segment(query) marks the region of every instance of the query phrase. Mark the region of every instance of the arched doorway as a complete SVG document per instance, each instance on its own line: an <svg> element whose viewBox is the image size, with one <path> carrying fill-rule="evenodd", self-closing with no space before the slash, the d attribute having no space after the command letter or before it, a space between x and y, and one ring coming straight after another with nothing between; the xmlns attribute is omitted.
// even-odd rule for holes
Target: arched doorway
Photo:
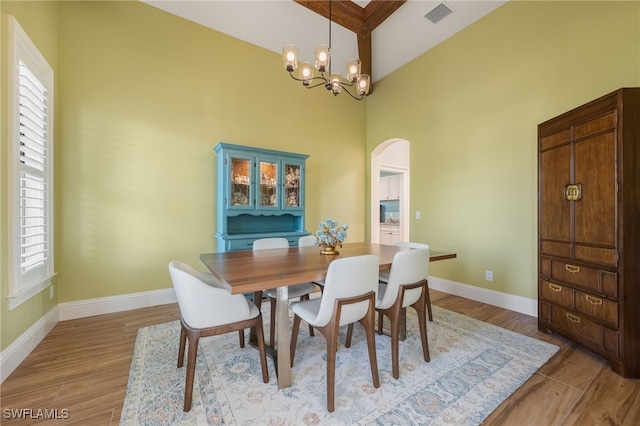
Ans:
<svg viewBox="0 0 640 426"><path fill-rule="evenodd" d="M371 152L371 173L370 177L371 197L371 221L370 238L373 243L392 243L396 241L409 241L409 218L410 146L409 140L394 138L383 142ZM393 192L397 181L397 197L381 200L381 196L390 193L385 189L388 182L393 182L391 187Z"/></svg>

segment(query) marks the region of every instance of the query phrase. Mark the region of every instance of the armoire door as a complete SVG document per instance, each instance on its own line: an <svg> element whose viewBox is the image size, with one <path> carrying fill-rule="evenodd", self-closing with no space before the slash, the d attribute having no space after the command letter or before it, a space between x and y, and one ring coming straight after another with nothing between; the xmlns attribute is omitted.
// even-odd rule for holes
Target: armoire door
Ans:
<svg viewBox="0 0 640 426"><path fill-rule="evenodd" d="M568 142L569 132L560 132L560 134L549 137L549 149L540 153L540 190L539 199L540 215L539 219L540 247L541 254L571 258L572 220L571 204L564 199L565 185L571 181L571 146Z"/></svg>
<svg viewBox="0 0 640 426"><path fill-rule="evenodd" d="M613 266L617 265L617 204L616 153L615 112L610 113L574 127L574 182L580 186L580 195L578 200L574 201L574 258L578 260Z"/></svg>

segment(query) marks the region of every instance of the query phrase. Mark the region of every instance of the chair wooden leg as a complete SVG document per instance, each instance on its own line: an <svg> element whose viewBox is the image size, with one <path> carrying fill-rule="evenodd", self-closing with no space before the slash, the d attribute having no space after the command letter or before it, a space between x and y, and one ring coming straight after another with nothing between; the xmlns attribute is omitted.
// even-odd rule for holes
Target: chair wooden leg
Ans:
<svg viewBox="0 0 640 426"><path fill-rule="evenodd" d="M264 335L262 319L260 318L256 323L255 327L256 329L256 333L258 337L258 346L260 359L263 378L263 383L268 383L269 379L266 356L266 351L264 339Z"/></svg>
<svg viewBox="0 0 640 426"><path fill-rule="evenodd" d="M420 332L420 336L423 350L423 357L426 362L430 362L430 356L428 346L428 338L427 331L425 306L426 302L425 292L424 290L421 296L412 306L416 311L418 318Z"/></svg>
<svg viewBox="0 0 640 426"><path fill-rule="evenodd" d="M389 319L390 317L391 337L392 361L392 375L395 379L399 379L399 349L400 331L401 309L394 309L390 312Z"/></svg>
<svg viewBox="0 0 640 426"><path fill-rule="evenodd" d="M314 336L314 330L313 328L310 324L308 325L309 329L310 336ZM305 295L304 295L299 299L304 300L310 300L310 298L309 294Z"/></svg>
<svg viewBox="0 0 640 426"><path fill-rule="evenodd" d="M335 369L337 349L338 325L337 322L330 332L326 339L327 347L327 406L328 412L333 412L335 409Z"/></svg>
<svg viewBox="0 0 640 426"><path fill-rule="evenodd" d="M180 368L183 366L184 360L184 355L187 335L186 334L186 330L183 324L181 322L181 328L179 346L179 352L178 356L177 367Z"/></svg>
<svg viewBox="0 0 640 426"><path fill-rule="evenodd" d="M361 322L365 329L365 333L367 341L370 364L373 384L375 388L379 388L380 386L379 376L377 362L377 357L375 347L375 307L373 303L369 312L365 318Z"/></svg>
<svg viewBox="0 0 640 426"><path fill-rule="evenodd" d="M346 340L345 345L346 348L350 348L351 344L352 337L353 331L354 323L352 323L348 325Z"/></svg>
<svg viewBox="0 0 640 426"><path fill-rule="evenodd" d="M380 312L378 312L378 334L381 335L383 334L383 314Z"/></svg>
<svg viewBox="0 0 640 426"><path fill-rule="evenodd" d="M298 315L294 315L293 325L291 334L290 351L290 356L291 366L293 366L294 359L297 342L298 333L301 319Z"/></svg>
<svg viewBox="0 0 640 426"><path fill-rule="evenodd" d="M186 412L190 411L192 403L192 398L194 382L196 362L199 337L199 333L196 331L187 331L189 345L187 357L187 367L185 385L185 397L183 410Z"/></svg>
<svg viewBox="0 0 640 426"><path fill-rule="evenodd" d="M244 348L245 347L245 343L244 330L240 330L238 331L239 337L239 344L240 348Z"/></svg>
<svg viewBox="0 0 640 426"><path fill-rule="evenodd" d="M426 303L428 311L428 315L429 321L433 321L432 307L429 290L428 283L425 286L425 295Z"/></svg>
<svg viewBox="0 0 640 426"><path fill-rule="evenodd" d="M273 349L275 346L275 334L276 312L276 299L274 298L270 298L270 335L269 339L270 345Z"/></svg>

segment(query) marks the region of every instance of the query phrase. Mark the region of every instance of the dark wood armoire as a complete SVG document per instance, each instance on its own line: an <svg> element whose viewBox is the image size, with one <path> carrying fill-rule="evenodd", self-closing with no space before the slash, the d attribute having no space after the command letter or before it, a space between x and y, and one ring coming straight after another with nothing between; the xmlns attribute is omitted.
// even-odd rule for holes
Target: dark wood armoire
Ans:
<svg viewBox="0 0 640 426"><path fill-rule="evenodd" d="M538 322L540 330L555 332L610 360L613 371L625 377L640 377L640 88L622 88L538 125L538 164L539 170L538 215Z"/></svg>

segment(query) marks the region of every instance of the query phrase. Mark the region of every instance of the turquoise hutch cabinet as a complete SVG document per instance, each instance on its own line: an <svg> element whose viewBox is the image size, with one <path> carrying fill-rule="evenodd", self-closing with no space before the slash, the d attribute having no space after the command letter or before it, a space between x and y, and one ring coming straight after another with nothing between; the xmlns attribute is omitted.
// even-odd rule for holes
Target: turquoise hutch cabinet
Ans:
<svg viewBox="0 0 640 426"><path fill-rule="evenodd" d="M216 227L217 251L251 250L254 239L271 237L283 237L288 239L290 246L297 246L299 237L310 234L305 230L305 163L307 155L241 146L220 142L215 147L217 170L217 212Z"/></svg>

